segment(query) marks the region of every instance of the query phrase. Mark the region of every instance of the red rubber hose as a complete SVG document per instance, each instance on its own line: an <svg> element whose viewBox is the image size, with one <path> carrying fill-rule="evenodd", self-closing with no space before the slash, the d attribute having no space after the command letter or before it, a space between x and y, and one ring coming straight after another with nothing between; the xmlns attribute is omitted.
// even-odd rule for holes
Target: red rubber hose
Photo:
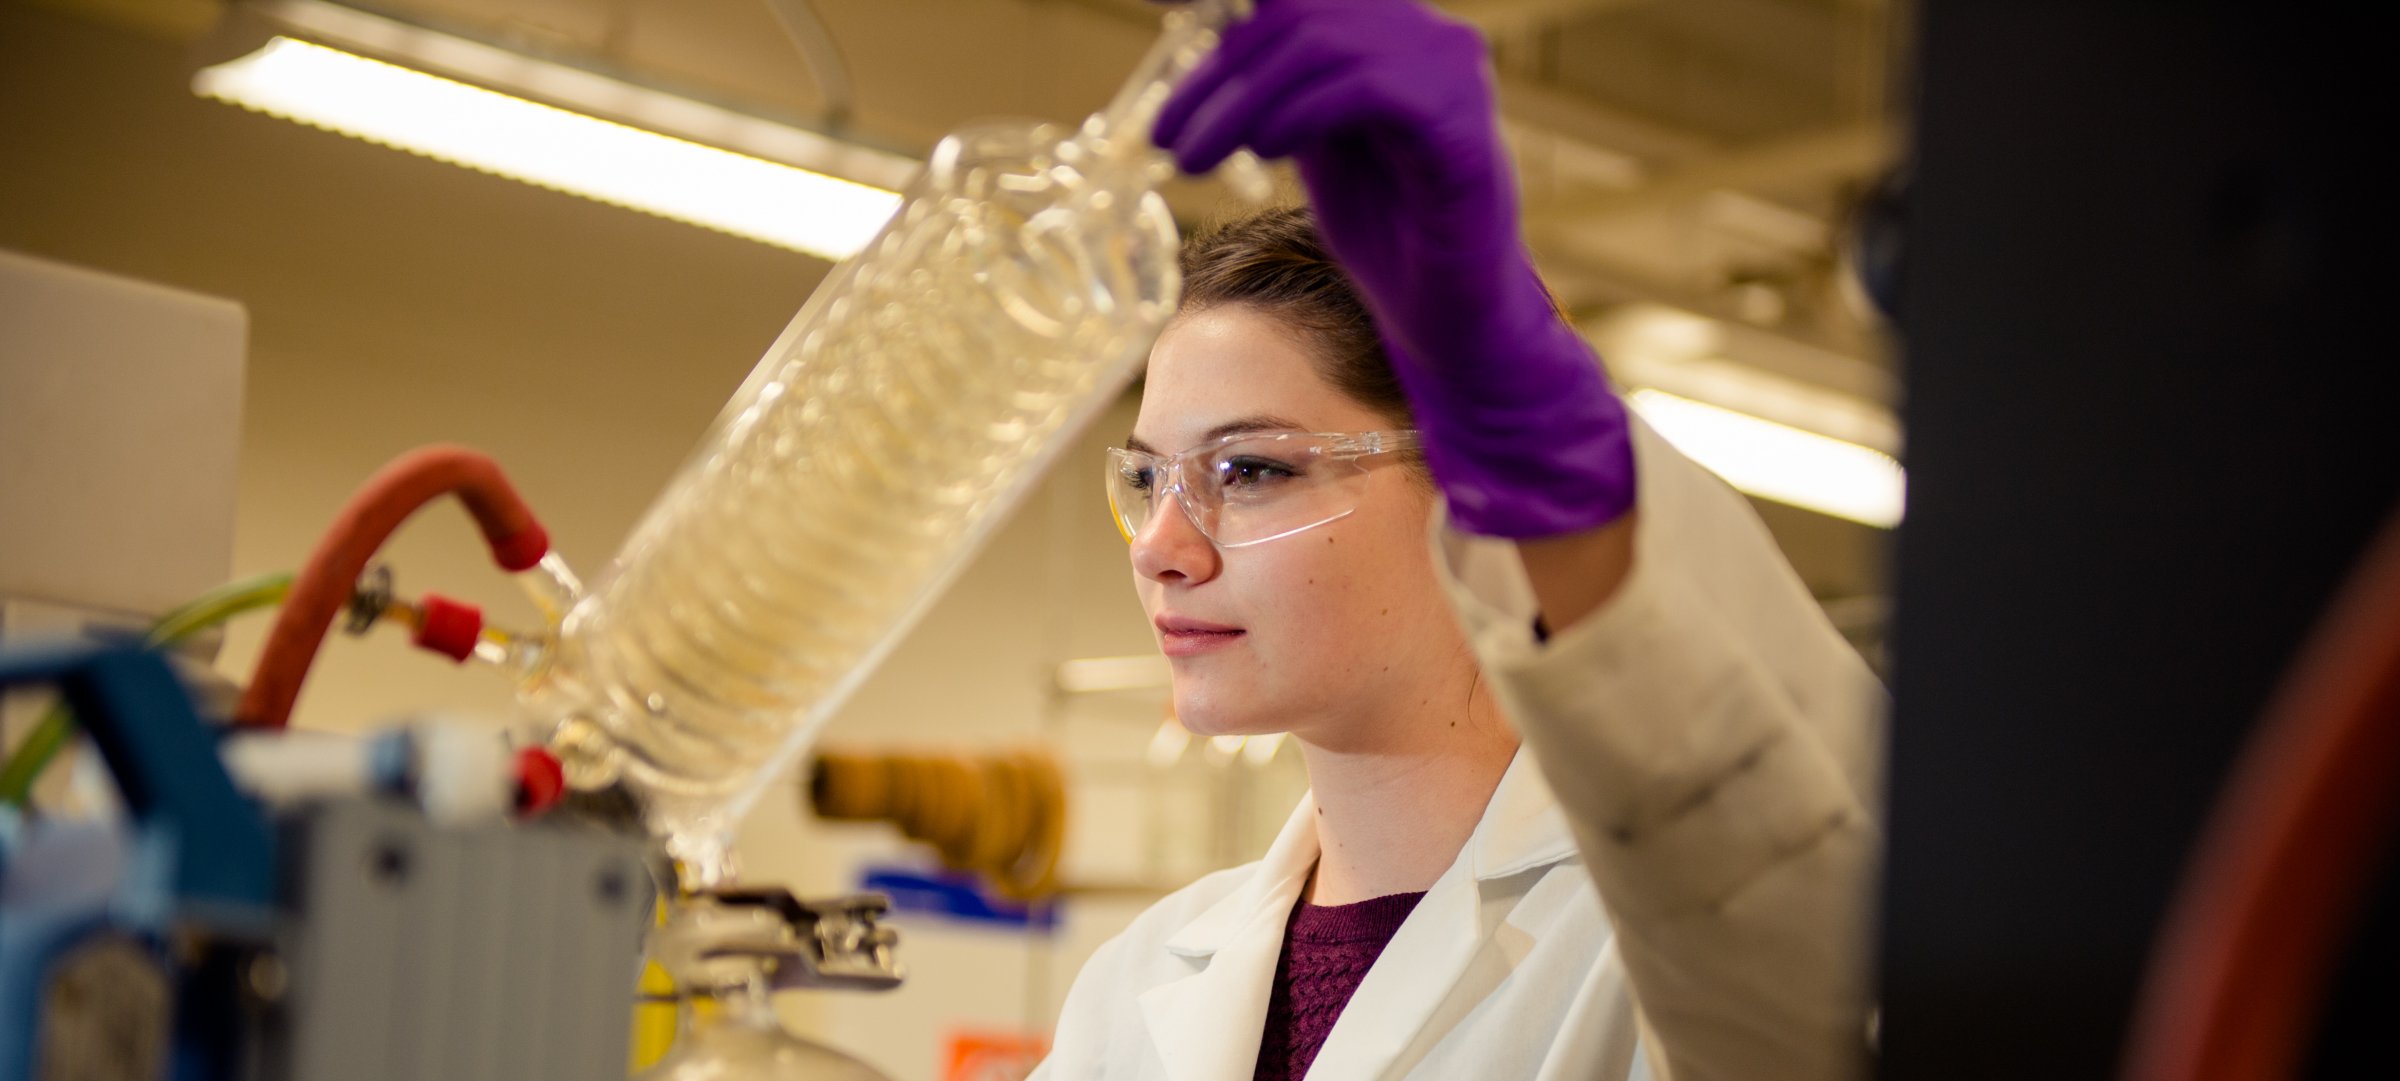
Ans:
<svg viewBox="0 0 2400 1081"><path fill-rule="evenodd" d="M462 447L436 445L413 450L393 460L366 481L342 508L300 572L269 636L236 715L237 723L248 726L283 727L323 638L348 599L359 575L390 534L420 506L455 491L474 518L499 565L513 573L535 566L548 551L548 536L490 458Z"/></svg>
<svg viewBox="0 0 2400 1081"><path fill-rule="evenodd" d="M2400 518L2394 519L2331 606L2239 762L2205 833L2148 974L2127 1061L2128 1081L2274 1081L2298 1076L2311 1049L2342 945L2353 936L2400 818Z"/></svg>

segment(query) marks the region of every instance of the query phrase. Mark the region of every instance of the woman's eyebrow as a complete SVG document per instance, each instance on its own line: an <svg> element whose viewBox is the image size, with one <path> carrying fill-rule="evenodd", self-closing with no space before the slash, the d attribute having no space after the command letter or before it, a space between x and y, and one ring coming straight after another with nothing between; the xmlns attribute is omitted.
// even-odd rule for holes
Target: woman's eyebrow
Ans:
<svg viewBox="0 0 2400 1081"><path fill-rule="evenodd" d="M1209 429L1199 442L1204 443L1237 433L1262 432L1302 431L1308 430L1303 424L1285 417L1269 414L1253 414L1222 423ZM1158 451L1143 440L1129 434L1123 442L1124 449L1141 453L1159 455Z"/></svg>
<svg viewBox="0 0 2400 1081"><path fill-rule="evenodd" d="M1254 414L1226 422L1211 428L1203 438L1203 442L1238 433L1269 431L1302 431L1307 430L1298 422L1281 416L1266 414Z"/></svg>

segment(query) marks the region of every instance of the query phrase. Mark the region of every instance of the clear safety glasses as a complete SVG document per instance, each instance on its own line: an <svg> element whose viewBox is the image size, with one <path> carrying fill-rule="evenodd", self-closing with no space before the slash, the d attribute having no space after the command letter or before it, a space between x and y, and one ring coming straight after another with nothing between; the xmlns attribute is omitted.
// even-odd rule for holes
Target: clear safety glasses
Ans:
<svg viewBox="0 0 2400 1081"><path fill-rule="evenodd" d="M1235 548L1277 539L1348 516L1357 508L1371 464L1377 456L1418 448L1417 433L1411 429L1346 433L1248 433L1225 436L1165 457L1122 448L1108 449L1107 495L1119 529L1130 544L1150 520L1163 494L1169 493L1191 522L1219 548Z"/></svg>

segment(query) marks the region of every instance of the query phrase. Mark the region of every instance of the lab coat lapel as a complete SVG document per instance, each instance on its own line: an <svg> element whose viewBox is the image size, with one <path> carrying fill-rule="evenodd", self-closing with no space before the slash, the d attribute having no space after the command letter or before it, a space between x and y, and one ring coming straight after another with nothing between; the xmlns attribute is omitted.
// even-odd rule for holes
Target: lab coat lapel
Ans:
<svg viewBox="0 0 2400 1081"><path fill-rule="evenodd" d="M1244 1081L1253 1077L1288 917L1318 856L1313 796L1305 796L1249 880L1172 936L1164 948L1196 966L1193 973L1159 985L1140 995L1141 1014L1170 1081Z"/></svg>
<svg viewBox="0 0 2400 1081"><path fill-rule="evenodd" d="M1404 1075L1498 986L1536 944L1531 935L1505 922L1534 872L1576 855L1572 832L1527 750L1520 750L1501 780L1477 828L1455 862L1421 900L1347 1004L1309 1072L1309 1081L1360 1081Z"/></svg>

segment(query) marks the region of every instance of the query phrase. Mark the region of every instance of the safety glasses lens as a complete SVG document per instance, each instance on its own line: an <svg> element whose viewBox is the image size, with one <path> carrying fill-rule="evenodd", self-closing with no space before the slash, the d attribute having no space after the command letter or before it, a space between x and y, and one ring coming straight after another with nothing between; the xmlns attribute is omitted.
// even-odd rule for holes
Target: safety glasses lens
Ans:
<svg viewBox="0 0 2400 1081"><path fill-rule="evenodd" d="M1164 482L1164 464L1147 455L1113 448L1109 451L1105 481L1110 507L1120 532L1129 543L1147 523Z"/></svg>
<svg viewBox="0 0 2400 1081"><path fill-rule="evenodd" d="M1214 540L1230 548L1277 538L1344 516L1354 510L1362 493L1365 470L1359 459L1331 453L1321 440L1290 436L1270 436L1223 445L1207 456L1207 492L1196 492L1197 501L1214 508Z"/></svg>
<svg viewBox="0 0 2400 1081"><path fill-rule="evenodd" d="M1130 543L1170 498L1180 505L1204 535L1220 547L1238 547L1283 537L1349 515L1363 497L1372 450L1362 454L1356 446L1317 435L1282 433L1236 439L1166 458L1114 447L1108 454L1107 491L1118 529Z"/></svg>

